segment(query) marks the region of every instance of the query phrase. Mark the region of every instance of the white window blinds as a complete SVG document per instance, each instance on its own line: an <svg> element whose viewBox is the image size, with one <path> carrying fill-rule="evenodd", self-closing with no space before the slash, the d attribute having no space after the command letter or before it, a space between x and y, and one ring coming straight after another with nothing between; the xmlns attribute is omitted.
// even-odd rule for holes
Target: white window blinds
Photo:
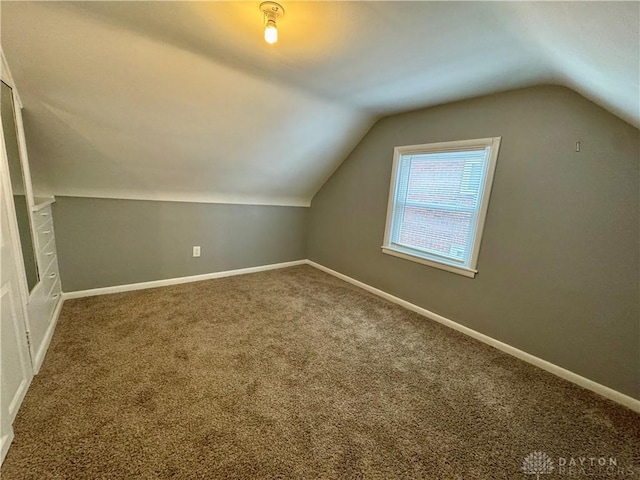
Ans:
<svg viewBox="0 0 640 480"><path fill-rule="evenodd" d="M479 223L483 214L483 196L488 195L487 182L489 174L493 175L491 143L454 148L449 147L440 150L427 148L409 153L396 153L396 177L390 209L391 217L385 246L406 254L468 269L475 268L474 254L480 231Z"/></svg>

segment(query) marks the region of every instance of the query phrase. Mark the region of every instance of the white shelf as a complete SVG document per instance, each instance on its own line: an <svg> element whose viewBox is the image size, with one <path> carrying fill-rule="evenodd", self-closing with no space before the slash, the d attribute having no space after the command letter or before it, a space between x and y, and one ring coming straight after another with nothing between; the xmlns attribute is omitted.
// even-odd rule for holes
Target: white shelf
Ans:
<svg viewBox="0 0 640 480"><path fill-rule="evenodd" d="M34 206L32 207L32 211L38 211L47 206L50 205L55 202L55 197L51 196L52 197L35 197L34 200Z"/></svg>

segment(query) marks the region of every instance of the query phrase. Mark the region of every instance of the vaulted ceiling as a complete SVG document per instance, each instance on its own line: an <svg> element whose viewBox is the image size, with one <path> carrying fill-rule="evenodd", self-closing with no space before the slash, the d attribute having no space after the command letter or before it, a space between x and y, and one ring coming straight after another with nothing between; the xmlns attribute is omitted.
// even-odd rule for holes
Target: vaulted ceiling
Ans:
<svg viewBox="0 0 640 480"><path fill-rule="evenodd" d="M1 41L23 101L31 161L45 174L51 193L62 195L286 205L306 205L379 116L536 84L559 84L573 89L636 126L640 126L640 2L285 2L286 16L278 22L280 38L275 46L264 43L259 1L220 2L1 2Z"/></svg>

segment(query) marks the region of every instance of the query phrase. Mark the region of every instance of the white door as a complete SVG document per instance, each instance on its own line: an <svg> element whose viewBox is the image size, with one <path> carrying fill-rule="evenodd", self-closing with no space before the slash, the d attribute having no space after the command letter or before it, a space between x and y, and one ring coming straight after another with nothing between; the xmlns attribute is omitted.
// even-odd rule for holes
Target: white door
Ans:
<svg viewBox="0 0 640 480"><path fill-rule="evenodd" d="M12 239L10 222L8 212L8 199L6 178L0 178L0 364L0 463L3 461L13 438L12 424L32 378L32 372L23 310L19 284L14 241ZM4 147L3 142L0 146Z"/></svg>

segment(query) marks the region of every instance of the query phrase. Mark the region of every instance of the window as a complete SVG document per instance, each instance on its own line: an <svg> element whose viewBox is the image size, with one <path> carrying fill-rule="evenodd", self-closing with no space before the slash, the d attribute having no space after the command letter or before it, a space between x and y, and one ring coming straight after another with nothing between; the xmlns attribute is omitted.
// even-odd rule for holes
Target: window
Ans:
<svg viewBox="0 0 640 480"><path fill-rule="evenodd" d="M389 254L474 278L476 265L501 137L492 138L400 147L395 148L383 252Z"/></svg>

